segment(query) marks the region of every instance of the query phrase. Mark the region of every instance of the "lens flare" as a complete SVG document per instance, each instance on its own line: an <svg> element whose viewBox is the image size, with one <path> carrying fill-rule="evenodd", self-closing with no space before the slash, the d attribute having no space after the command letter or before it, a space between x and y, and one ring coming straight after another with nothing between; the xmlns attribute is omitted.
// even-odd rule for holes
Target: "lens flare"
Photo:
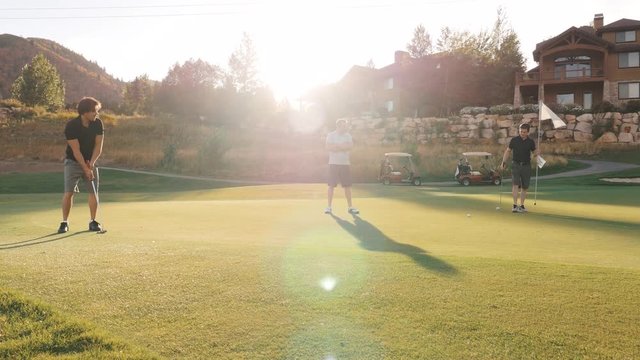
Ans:
<svg viewBox="0 0 640 360"><path fill-rule="evenodd" d="M335 287L337 284L337 280L332 277L328 276L323 278L320 282L320 286L326 291L332 291Z"/></svg>

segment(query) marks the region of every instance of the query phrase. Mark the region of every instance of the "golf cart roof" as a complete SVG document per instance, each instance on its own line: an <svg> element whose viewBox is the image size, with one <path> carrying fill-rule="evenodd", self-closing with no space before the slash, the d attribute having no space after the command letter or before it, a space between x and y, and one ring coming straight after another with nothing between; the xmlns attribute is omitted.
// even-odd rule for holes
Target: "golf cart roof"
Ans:
<svg viewBox="0 0 640 360"><path fill-rule="evenodd" d="M408 153L400 152L389 152L384 154L385 156L398 157L412 157L412 155Z"/></svg>
<svg viewBox="0 0 640 360"><path fill-rule="evenodd" d="M473 156L493 156L493 154L486 152L465 152L461 154L464 156L468 156L466 157Z"/></svg>

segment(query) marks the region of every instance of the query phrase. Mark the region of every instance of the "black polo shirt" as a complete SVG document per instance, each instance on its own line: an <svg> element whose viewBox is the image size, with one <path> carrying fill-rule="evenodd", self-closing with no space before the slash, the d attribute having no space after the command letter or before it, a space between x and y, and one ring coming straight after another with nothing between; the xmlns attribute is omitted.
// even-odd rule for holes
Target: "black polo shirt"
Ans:
<svg viewBox="0 0 640 360"><path fill-rule="evenodd" d="M528 137L523 140L520 136L515 136L517 137L512 138L509 144L509 148L513 151L513 161L518 163L525 164L529 164L531 160L531 153L536 150L536 144L532 139Z"/></svg>
<svg viewBox="0 0 640 360"><path fill-rule="evenodd" d="M85 161L91 159L95 145L96 136L103 135L103 122L99 119L95 119L94 121L90 121L88 127L83 127L81 118L78 115L78 117L68 121L65 127L64 133L67 140L78 139L80 146L80 150ZM71 148L67 143L66 152L66 158L71 160L76 161Z"/></svg>

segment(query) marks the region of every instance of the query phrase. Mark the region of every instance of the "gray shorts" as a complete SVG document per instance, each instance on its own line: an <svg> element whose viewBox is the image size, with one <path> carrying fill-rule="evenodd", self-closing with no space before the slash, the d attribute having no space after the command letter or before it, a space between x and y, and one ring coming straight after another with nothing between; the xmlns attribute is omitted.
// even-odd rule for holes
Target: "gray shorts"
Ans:
<svg viewBox="0 0 640 360"><path fill-rule="evenodd" d="M329 164L329 175L328 186L332 187L336 187L339 182L343 187L352 187L352 182L350 169L350 165L343 165Z"/></svg>
<svg viewBox="0 0 640 360"><path fill-rule="evenodd" d="M75 161L68 159L64 159L64 192L79 192L78 183L82 180L86 189L88 193L95 193L91 182L84 178L84 173L81 166ZM99 183L99 173L97 167L94 171L95 183L96 191L98 191Z"/></svg>
<svg viewBox="0 0 640 360"><path fill-rule="evenodd" d="M525 190L529 188L531 175L531 164L521 164L516 162L512 162L512 184L520 187Z"/></svg>

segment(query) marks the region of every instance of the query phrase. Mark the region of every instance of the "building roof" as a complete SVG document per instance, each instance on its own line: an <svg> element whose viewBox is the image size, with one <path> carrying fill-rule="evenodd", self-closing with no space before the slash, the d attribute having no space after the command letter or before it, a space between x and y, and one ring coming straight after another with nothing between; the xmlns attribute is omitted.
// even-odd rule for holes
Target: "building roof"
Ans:
<svg viewBox="0 0 640 360"><path fill-rule="evenodd" d="M613 48L614 44L608 41L597 36L592 31L588 31L582 28L571 27L562 33L552 38L537 44L533 54L535 62L538 62L540 57L541 52L556 43L560 40L570 35L578 35L583 37L592 41L596 44L606 47Z"/></svg>
<svg viewBox="0 0 640 360"><path fill-rule="evenodd" d="M629 19L624 18L619 20L602 27L597 32L599 33L612 31L627 30L636 29L640 28L640 21Z"/></svg>

